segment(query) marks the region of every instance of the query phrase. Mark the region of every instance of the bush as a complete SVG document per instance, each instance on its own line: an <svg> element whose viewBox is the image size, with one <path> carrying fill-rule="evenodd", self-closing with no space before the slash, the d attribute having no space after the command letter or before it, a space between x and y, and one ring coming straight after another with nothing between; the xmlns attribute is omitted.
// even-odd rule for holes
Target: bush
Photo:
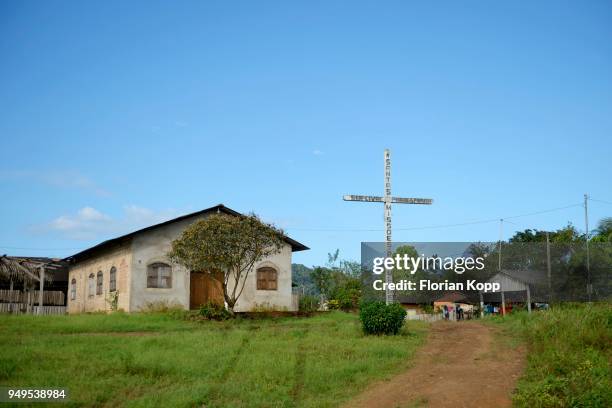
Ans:
<svg viewBox="0 0 612 408"><path fill-rule="evenodd" d="M340 288L337 292L337 299L339 303L339 309L346 311L354 310L358 308L361 293L359 289L349 288Z"/></svg>
<svg viewBox="0 0 612 408"><path fill-rule="evenodd" d="M336 299L332 299L327 302L328 311L329 310L336 310L340 309L340 302Z"/></svg>
<svg viewBox="0 0 612 408"><path fill-rule="evenodd" d="M305 295L300 297L299 302L299 311L303 313L311 313L317 311L319 308L319 298L315 296L309 295Z"/></svg>
<svg viewBox="0 0 612 408"><path fill-rule="evenodd" d="M363 302L360 308L360 319L364 333L377 335L384 334L398 334L402 327L406 316L406 312L401 305L395 303L387 306L384 302Z"/></svg>
<svg viewBox="0 0 612 408"><path fill-rule="evenodd" d="M220 321L229 319L233 317L233 314L229 311L221 304L213 302L210 302L205 304L200 307L199 314L203 317L209 320L216 320Z"/></svg>

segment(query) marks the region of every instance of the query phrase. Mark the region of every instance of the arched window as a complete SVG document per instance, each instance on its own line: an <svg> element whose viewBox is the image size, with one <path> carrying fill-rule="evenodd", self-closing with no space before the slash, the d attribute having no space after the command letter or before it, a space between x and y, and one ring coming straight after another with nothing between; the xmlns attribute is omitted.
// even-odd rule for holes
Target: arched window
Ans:
<svg viewBox="0 0 612 408"><path fill-rule="evenodd" d="M89 276L88 281L88 296L90 297L94 296L95 290L95 276L92 272Z"/></svg>
<svg viewBox="0 0 612 408"><path fill-rule="evenodd" d="M76 298L76 279L73 278L71 281L71 286L70 291L71 295L71 300L75 300Z"/></svg>
<svg viewBox="0 0 612 408"><path fill-rule="evenodd" d="M110 270L109 291L111 292L116 291L116 269L113 265Z"/></svg>
<svg viewBox="0 0 612 408"><path fill-rule="evenodd" d="M257 290L277 290L277 272L275 268L269 267L262 267L257 269Z"/></svg>
<svg viewBox="0 0 612 408"><path fill-rule="evenodd" d="M158 263L154 263L148 266L147 271L147 288L172 288L172 270L170 266L164 263Z"/></svg>
<svg viewBox="0 0 612 408"><path fill-rule="evenodd" d="M97 274L96 295L101 295L103 292L103 275L102 271L99 271Z"/></svg>

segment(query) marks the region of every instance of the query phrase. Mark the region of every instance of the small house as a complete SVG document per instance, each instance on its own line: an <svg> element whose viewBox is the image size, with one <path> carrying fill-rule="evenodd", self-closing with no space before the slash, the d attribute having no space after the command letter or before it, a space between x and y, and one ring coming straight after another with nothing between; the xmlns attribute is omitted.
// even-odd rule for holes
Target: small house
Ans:
<svg viewBox="0 0 612 408"><path fill-rule="evenodd" d="M109 297L116 297L117 308L128 312L139 311L156 302L177 305L185 309L195 309L208 302L224 303L221 280L201 271L192 271L171 262L167 257L172 241L178 238L189 225L214 213L221 213L233 216L243 215L223 205L219 205L141 229L137 231L111 239L68 257L69 267L68 313L90 312L109 310L110 306ZM291 265L293 252L307 250L306 246L286 236L281 252L259 262L249 271L242 294L234 308L235 312L247 312L262 306L275 310L297 311L297 302L293 299Z"/></svg>

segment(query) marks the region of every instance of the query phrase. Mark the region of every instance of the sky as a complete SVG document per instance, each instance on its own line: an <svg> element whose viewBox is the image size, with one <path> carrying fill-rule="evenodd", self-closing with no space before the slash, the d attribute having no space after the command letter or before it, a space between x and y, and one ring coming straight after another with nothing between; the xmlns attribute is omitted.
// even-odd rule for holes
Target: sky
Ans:
<svg viewBox="0 0 612 408"><path fill-rule="evenodd" d="M588 193L590 225L612 214L612 6L610 2L519 1L505 2L312 1L308 2L232 1L159 2L149 1L4 1L0 2L0 253L65 257L104 240L162 221L221 203L240 212L255 212L312 249L294 254L293 262L320 266L337 247L342 258L359 260L360 241L383 241L383 206L379 203L343 202L343 194L383 195L383 150L391 149L393 195L433 198L432 206L400 205L393 206L394 241L493 241L527 228L556 229L570 222L584 231L583 194ZM507 218L500 232L500 218Z"/></svg>

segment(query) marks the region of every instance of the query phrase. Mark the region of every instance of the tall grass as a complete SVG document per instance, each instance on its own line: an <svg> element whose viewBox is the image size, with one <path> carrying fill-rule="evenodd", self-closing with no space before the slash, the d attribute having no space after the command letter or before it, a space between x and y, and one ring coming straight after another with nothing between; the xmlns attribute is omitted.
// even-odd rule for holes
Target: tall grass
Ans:
<svg viewBox="0 0 612 408"><path fill-rule="evenodd" d="M611 369L612 355L612 306L608 303L597 304L563 305L554 307L550 310L529 315L524 312L513 314L504 318L497 318L493 321L507 329L505 333L519 335L526 341L528 349L528 358L526 372L519 382L513 399L516 406L524 407L612 407L612 373Z"/></svg>
<svg viewBox="0 0 612 408"><path fill-rule="evenodd" d="M423 340L426 326L413 321L399 336L363 336L356 315L338 312L308 318L285 318L260 320L240 319L222 322L199 322L181 321L157 314L123 314L67 316L0 316L0 386L38 388L64 387L69 389L70 401L65 406L107 407L194 406L219 407L275 407L294 406L317 407L335 406L353 396L371 382L407 368L411 357Z"/></svg>

